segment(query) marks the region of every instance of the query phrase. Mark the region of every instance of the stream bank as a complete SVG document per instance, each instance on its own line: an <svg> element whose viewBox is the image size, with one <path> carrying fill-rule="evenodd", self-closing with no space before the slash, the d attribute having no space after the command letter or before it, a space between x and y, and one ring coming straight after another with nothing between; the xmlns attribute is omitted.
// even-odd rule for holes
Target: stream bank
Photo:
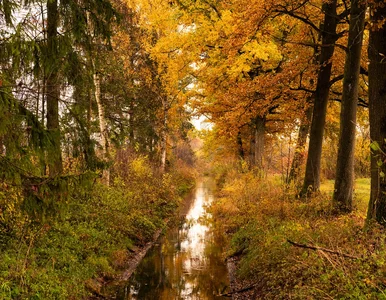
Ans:
<svg viewBox="0 0 386 300"><path fill-rule="evenodd" d="M219 294L225 293L229 285L226 266L222 256L224 242L221 237L213 231L211 217L207 209L214 199L213 184L209 178L198 180L195 190L185 200L180 209L178 221L174 226L170 226L149 251L126 283L121 282L118 286L110 286L109 295L113 294L115 299L221 299L230 299L223 297L218 297Z"/></svg>

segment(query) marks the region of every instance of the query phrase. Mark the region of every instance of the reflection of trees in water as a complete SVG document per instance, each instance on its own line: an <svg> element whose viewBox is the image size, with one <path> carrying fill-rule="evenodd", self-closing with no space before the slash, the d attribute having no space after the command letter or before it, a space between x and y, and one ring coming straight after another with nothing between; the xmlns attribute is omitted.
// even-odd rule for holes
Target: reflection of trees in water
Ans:
<svg viewBox="0 0 386 300"><path fill-rule="evenodd" d="M161 239L160 245L155 246L148 254L138 267L130 282L131 290L135 290L137 295L133 295L127 299L215 299L215 295L220 293L227 284L227 275L225 266L221 256L221 240L205 226L211 227L208 218L199 217L197 221L200 225L197 225L195 220L186 222L181 226L168 230L167 235ZM203 203L208 203L209 198L213 196L206 190L201 190L200 197L204 197ZM197 235L191 236L193 231L194 234L202 233L205 240L201 241L197 241ZM188 207L192 209L196 202L191 200ZM194 244L189 238L196 239Z"/></svg>

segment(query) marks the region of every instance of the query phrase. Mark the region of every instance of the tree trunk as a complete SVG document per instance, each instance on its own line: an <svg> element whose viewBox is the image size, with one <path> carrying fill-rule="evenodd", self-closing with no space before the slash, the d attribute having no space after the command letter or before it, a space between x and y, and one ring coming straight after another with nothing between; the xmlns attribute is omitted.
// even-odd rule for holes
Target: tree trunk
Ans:
<svg viewBox="0 0 386 300"><path fill-rule="evenodd" d="M101 138L100 142L102 150L102 160L107 164L110 160L110 143L106 124L105 111L103 104L101 100L100 77L97 69L97 65L94 58L94 54L91 49L89 53L90 57L89 60L92 68L93 74L94 95L97 106L98 112L99 125ZM86 11L86 16L88 28L88 33L94 43L94 30L93 25L90 19L90 13ZM110 183L110 169L107 167L105 167L102 172L102 182L107 185L111 184ZM91 102L90 107L91 109Z"/></svg>
<svg viewBox="0 0 386 300"><path fill-rule="evenodd" d="M93 116L92 115L92 105L94 97L94 89L90 86L88 89L88 105L86 110L87 114L86 127L84 131L83 129L81 133L82 135L82 146L84 158L84 169L96 171L97 167L94 144L91 139L92 131L91 124ZM80 102L82 98L76 99L79 97L75 95L75 101Z"/></svg>
<svg viewBox="0 0 386 300"><path fill-rule="evenodd" d="M63 172L60 138L59 111L60 86L59 83L58 69L59 63L58 58L57 31L59 14L58 13L58 0L47 1L47 45L50 56L48 59L50 72L47 74L46 85L47 116L47 129L50 133L51 137L51 144L48 150L48 158L49 176L55 176Z"/></svg>
<svg viewBox="0 0 386 300"><path fill-rule="evenodd" d="M129 121L129 142L132 148L133 147L135 146L134 123L134 100L131 100L130 103Z"/></svg>
<svg viewBox="0 0 386 300"><path fill-rule="evenodd" d="M320 186L320 171L322 148L323 138L330 84L330 80L332 65L331 59L333 55L337 37L336 30L338 19L336 11L337 5L337 0L332 0L323 4L324 19L324 23L321 28L322 44L320 55L320 69L319 69L316 89L313 110L313 114L310 133L310 137L305 176L302 191L301 189L300 196L305 196L310 192L318 191Z"/></svg>
<svg viewBox="0 0 386 300"><path fill-rule="evenodd" d="M305 119L302 120L299 129L298 137L292 162L290 172L288 177L287 184L289 184L294 181L295 183L298 178L301 165L304 163L305 154L304 153L308 135L309 133L312 115L312 106L309 106L305 113Z"/></svg>
<svg viewBox="0 0 386 300"><path fill-rule="evenodd" d="M251 133L250 148L249 159L250 165L250 169L256 168L257 170L262 171L263 167L263 162L265 138L265 125L266 121L265 117L258 116L251 121Z"/></svg>
<svg viewBox="0 0 386 300"><path fill-rule="evenodd" d="M252 120L250 127L251 125L250 137L250 141L249 158L249 169L253 169L255 165L255 143L256 145L255 137L256 139L255 132L255 125L253 121Z"/></svg>
<svg viewBox="0 0 386 300"><path fill-rule="evenodd" d="M88 90L88 99L89 101L87 111L87 132L90 137L91 134L91 129L92 111L92 105L93 99L92 94L92 90L90 87Z"/></svg>
<svg viewBox="0 0 386 300"><path fill-rule="evenodd" d="M356 120L358 96L359 79L361 55L363 37L366 6L365 2L361 0L352 0L351 5L349 31L348 40L348 51L346 57L343 84L343 90L340 119L340 136L339 141L335 183L333 199L333 205L336 210L342 212L351 212L353 207L354 169L355 138L356 130Z"/></svg>
<svg viewBox="0 0 386 300"><path fill-rule="evenodd" d="M0 156L4 156L6 154L4 142L4 137L2 136L0 136Z"/></svg>
<svg viewBox="0 0 386 300"><path fill-rule="evenodd" d="M370 125L370 136L373 146L376 142L379 146L378 150L374 145L371 155L371 190L370 199L367 216L368 220L374 219L383 225L386 225L386 166L385 162L386 154L386 74L386 61L385 57L386 51L386 26L383 22L386 11L386 7L383 0L376 0L371 5L371 24L375 25L370 32L368 51L370 63L369 66L369 103Z"/></svg>
<svg viewBox="0 0 386 300"><path fill-rule="evenodd" d="M98 111L99 122L101 138L102 157L105 162L109 162L110 158L110 154L109 150L110 144L108 136L107 128L106 124L105 111L101 100L100 83L100 79L99 75L96 71L93 76L94 85L95 89L95 97L97 105ZM110 181L110 168L104 168L102 174L102 180L104 184L109 185Z"/></svg>
<svg viewBox="0 0 386 300"><path fill-rule="evenodd" d="M242 138L241 133L242 132L238 131L237 136L237 143L238 157L240 160L244 160L245 156L244 158L244 152Z"/></svg>
<svg viewBox="0 0 386 300"><path fill-rule="evenodd" d="M259 170L263 170L263 161L265 145L265 118L263 117L257 117L255 121L255 165Z"/></svg>
<svg viewBox="0 0 386 300"><path fill-rule="evenodd" d="M161 150L161 171L163 174L166 170L167 152L167 126L169 105L164 95L162 100L163 110L163 122L161 132L161 138L160 142Z"/></svg>

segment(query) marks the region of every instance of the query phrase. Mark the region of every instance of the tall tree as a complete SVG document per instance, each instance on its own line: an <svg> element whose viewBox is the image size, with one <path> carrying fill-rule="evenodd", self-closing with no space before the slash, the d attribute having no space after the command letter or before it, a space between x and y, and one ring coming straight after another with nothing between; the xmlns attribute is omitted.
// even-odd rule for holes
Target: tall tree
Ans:
<svg viewBox="0 0 386 300"><path fill-rule="evenodd" d="M181 23L181 19L182 15L178 7L174 2L161 0L140 0L139 10L141 15L140 25L149 32L148 39L144 41L146 51L150 54L152 60L156 67L153 79L153 89L157 95L155 101L160 102L162 107L158 112L157 129L160 171L165 171L170 151L170 147L171 137L178 132L179 124L184 118L179 119L181 116L178 111L183 111L186 103L186 97L187 87L191 82L191 77L188 75L192 68L191 55L187 48L192 45L192 41L189 41L189 31L185 31ZM133 8L138 10L138 7Z"/></svg>
<svg viewBox="0 0 386 300"><path fill-rule="evenodd" d="M91 67L92 72L94 96L97 106L99 124L100 132L100 144L102 148L102 159L105 163L109 163L110 158L110 141L107 128L106 119L105 109L102 100L100 71L97 69L98 63L95 47L97 50L99 45L98 46L94 33L94 25L91 20L90 16L90 12L86 12L86 16L89 38L90 36L90 44L87 48L89 49L89 59ZM110 171L108 167L105 167L102 172L102 181L108 186L110 182Z"/></svg>
<svg viewBox="0 0 386 300"><path fill-rule="evenodd" d="M325 124L330 85L330 80L332 65L332 58L335 48L335 43L338 37L336 31L338 22L337 9L337 0L334 0L323 3L322 9L324 13L324 20L320 29L322 42L320 53L320 67L318 75L314 101L311 127L310 132L310 137L305 176L302 190L299 195L304 196L311 192L319 190L320 184L320 173L322 149L324 129Z"/></svg>
<svg viewBox="0 0 386 300"><path fill-rule="evenodd" d="M370 2L370 15L372 27L370 33L368 52L370 64L369 65L369 104L370 126L370 137L372 142L371 163L371 192L367 218L370 220L373 219L386 226L386 162L386 87L386 25L383 18L386 14L386 6L383 0L374 0Z"/></svg>
<svg viewBox="0 0 386 300"><path fill-rule="evenodd" d="M47 52L48 62L46 84L45 89L46 93L45 97L47 102L47 128L51 133L51 144L48 148L48 158L49 172L50 176L58 175L63 172L61 144L59 117L59 101L60 95L59 72L60 61L58 49L59 45L58 40L58 27L59 23L58 0L47 0Z"/></svg>
<svg viewBox="0 0 386 300"><path fill-rule="evenodd" d="M364 31L365 15L367 6L365 0L352 0L351 4L347 51L344 74L343 85L343 92L341 105L340 126L340 132L338 153L336 171L336 177L334 189L333 202L334 207L337 211L344 212L350 212L353 207L354 169L354 162L357 109L360 68L362 44Z"/></svg>

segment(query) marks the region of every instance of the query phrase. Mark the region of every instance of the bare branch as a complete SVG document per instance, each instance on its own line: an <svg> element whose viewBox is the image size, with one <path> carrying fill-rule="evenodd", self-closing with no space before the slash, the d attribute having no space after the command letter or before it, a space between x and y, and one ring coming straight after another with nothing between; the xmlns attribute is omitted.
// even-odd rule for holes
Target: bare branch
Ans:
<svg viewBox="0 0 386 300"><path fill-rule="evenodd" d="M333 254L347 258L358 260L358 259L362 259L362 258L348 254L342 252L329 249L317 246L308 245L306 244L301 244L296 242L290 241L292 240L287 239L287 242L296 247L308 249L318 251L324 252L328 253Z"/></svg>

